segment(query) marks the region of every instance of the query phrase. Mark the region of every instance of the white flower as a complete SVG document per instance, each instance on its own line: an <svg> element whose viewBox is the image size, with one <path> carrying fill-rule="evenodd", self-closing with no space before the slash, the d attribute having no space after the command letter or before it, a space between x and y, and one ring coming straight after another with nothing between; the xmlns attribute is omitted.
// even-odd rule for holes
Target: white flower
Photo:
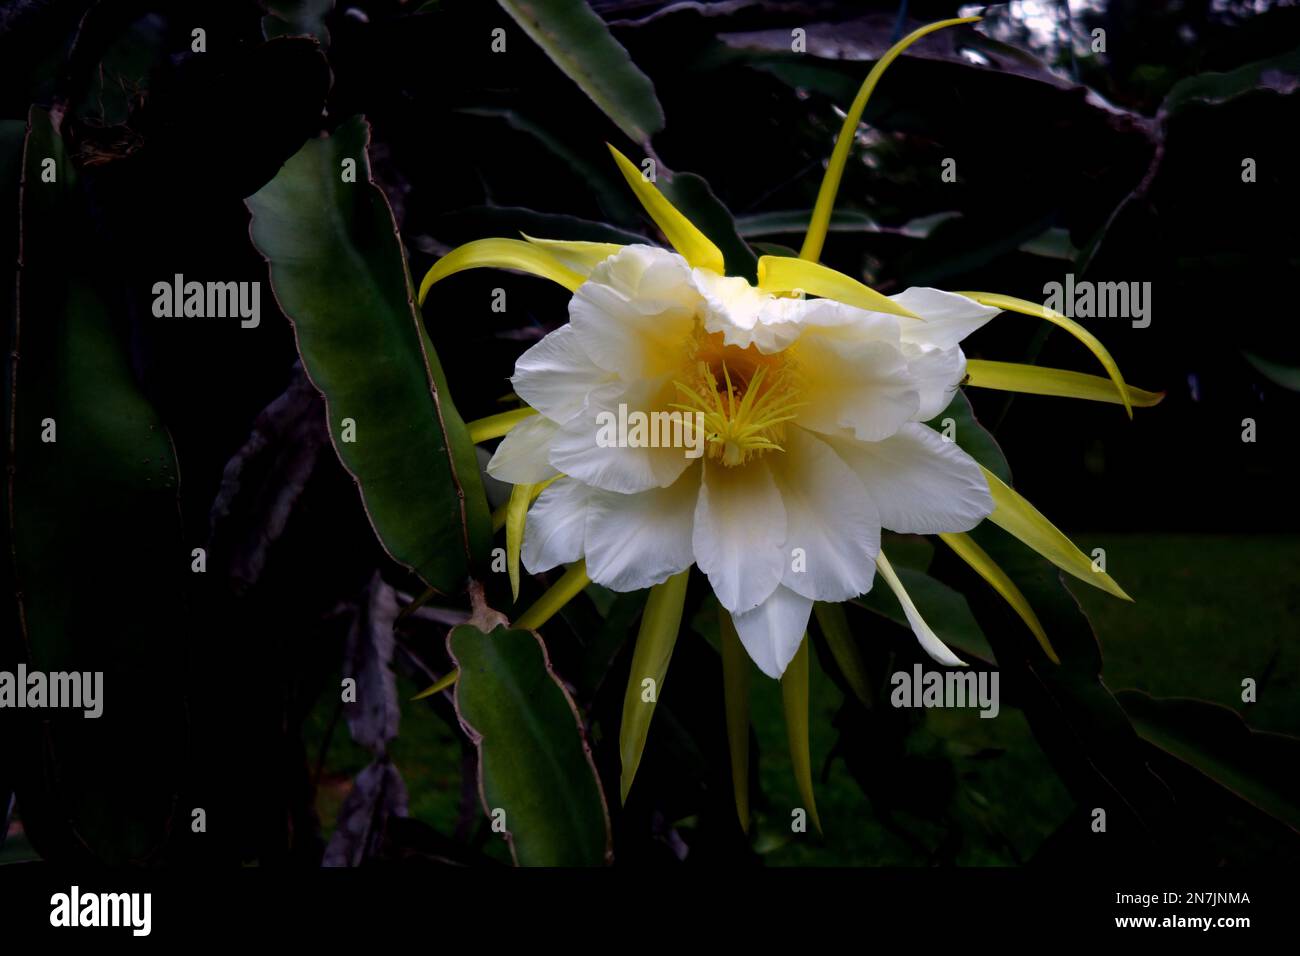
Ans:
<svg viewBox="0 0 1300 956"><path fill-rule="evenodd" d="M554 479L528 513L521 560L533 574L584 558L590 579L619 592L650 587L697 563L760 670L779 678L800 645L814 601L844 601L872 587L882 528L905 533L963 532L973 528L994 510L988 483L974 459L923 423L946 407L965 374L966 361L958 343L1000 311L959 295L926 288L912 288L891 299L919 319L869 311L826 298L807 299L763 293L744 280L691 266L676 252L630 244L597 264L569 302L569 321L519 357L512 382L518 395L539 413L510 430L487 467L494 478L521 485ZM603 413L617 413L620 405L635 412L699 412L705 424L704 454L693 459L682 447L611 447L597 440ZM944 664L958 660L921 625L922 646Z"/></svg>

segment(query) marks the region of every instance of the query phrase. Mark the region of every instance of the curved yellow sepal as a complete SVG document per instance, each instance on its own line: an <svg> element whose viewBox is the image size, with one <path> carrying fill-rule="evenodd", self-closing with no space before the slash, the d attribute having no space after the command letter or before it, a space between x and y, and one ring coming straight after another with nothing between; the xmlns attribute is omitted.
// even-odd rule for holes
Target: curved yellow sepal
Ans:
<svg viewBox="0 0 1300 956"><path fill-rule="evenodd" d="M493 534L499 531L506 525L510 503L508 501L493 512L491 517ZM528 502L530 506L550 484L564 476L558 474L548 479L529 486L530 490Z"/></svg>
<svg viewBox="0 0 1300 956"><path fill-rule="evenodd" d="M733 787L733 797L742 831L748 834L750 826L749 785L750 660L739 638L729 612L719 605L720 646L724 687L724 705Z"/></svg>
<svg viewBox="0 0 1300 956"><path fill-rule="evenodd" d="M522 240L490 238L470 242L456 248L437 261L424 276L419 289L418 301L422 305L431 287L437 282L457 272L475 268L500 268L517 270L554 281L574 292L585 281L585 277L567 266L557 257L542 247Z"/></svg>
<svg viewBox="0 0 1300 956"><path fill-rule="evenodd" d="M988 482L994 505L994 509L989 519L1062 570L1091 585L1125 600L1133 600L1106 572L1094 569L1093 561L1085 555L1058 529L1023 497L986 468L980 466Z"/></svg>
<svg viewBox="0 0 1300 956"><path fill-rule="evenodd" d="M527 242L549 252L570 269L585 277L589 276L596 265L618 252L624 247L620 244L577 240L556 240L533 237L521 232Z"/></svg>
<svg viewBox="0 0 1300 956"><path fill-rule="evenodd" d="M810 742L809 701L810 697L808 636L805 632L798 650L781 676L780 680L788 742L793 770L800 797L807 807L808 813L819 833L823 832L816 806L812 777Z"/></svg>
<svg viewBox="0 0 1300 956"><path fill-rule="evenodd" d="M817 197L808 231L800 252L800 258L816 261L820 258L836 196L854 138L854 132L860 122L870 97L883 72L908 47L928 34L950 26L978 22L981 17L967 17L940 21L923 26L894 44L873 66L845 116Z"/></svg>
<svg viewBox="0 0 1300 956"><path fill-rule="evenodd" d="M967 363L967 377L964 384L978 387L1029 394L1074 398L1118 404L1123 404L1123 399L1115 383L1110 379L1073 371L1025 364L970 359ZM1128 385L1127 392L1131 404L1136 407L1152 407L1164 399L1166 393L1148 391Z"/></svg>
<svg viewBox="0 0 1300 956"><path fill-rule="evenodd" d="M1005 295L979 292L960 292L959 294L985 305L1041 318L1065 329L1088 348L1099 360L1118 389L1128 416L1132 419L1132 403L1129 397L1130 391L1123 378L1116 362L1101 342L1090 332L1078 323L1062 314L1037 303Z"/></svg>
<svg viewBox="0 0 1300 956"><path fill-rule="evenodd" d="M534 630L542 626L591 582L586 570L585 560L579 560L568 568L563 576L554 584L522 615L514 623L514 628Z"/></svg>
<svg viewBox="0 0 1300 956"><path fill-rule="evenodd" d="M672 246L694 267L708 269L720 275L725 274L725 262L721 250L685 216L673 206L653 184L646 180L636 166L612 145L607 144L623 176L646 211L662 231Z"/></svg>
<svg viewBox="0 0 1300 956"><path fill-rule="evenodd" d="M843 604L818 601L814 606L814 613L819 624L825 641L851 690L861 703L870 710L872 706L871 683L863 656L850 630Z"/></svg>
<svg viewBox="0 0 1300 956"><path fill-rule="evenodd" d="M532 494L533 484L518 484L513 486L510 498L506 506L506 545L507 567L512 593L512 600L518 601L520 582L520 559L527 512L533 498Z"/></svg>
<svg viewBox="0 0 1300 956"><path fill-rule="evenodd" d="M508 501L493 512L491 516L492 528L494 534L504 528L506 524L510 502ZM531 505L539 497L541 493L555 481L565 476L558 474L550 478L538 483L530 485L528 505Z"/></svg>
<svg viewBox="0 0 1300 956"><path fill-rule="evenodd" d="M760 257L758 264L758 288L762 291L772 293L802 292L872 311L888 313L917 320L921 318L868 286L838 271L806 259L770 255Z"/></svg>
<svg viewBox="0 0 1300 956"><path fill-rule="evenodd" d="M472 443L477 444L504 436L518 423L536 414L536 410L530 407L525 407L496 414L469 422L467 427Z"/></svg>
<svg viewBox="0 0 1300 956"><path fill-rule="evenodd" d="M623 704L619 741L621 763L620 800L625 803L641 759L656 701L661 693L665 676L679 631L689 577L689 568L651 588L636 641ZM647 696L644 682L652 681L652 693Z"/></svg>
<svg viewBox="0 0 1300 956"><path fill-rule="evenodd" d="M1056 664L1060 664L1059 658L1052 647L1036 614L1021 591L995 561L967 533L940 533L939 537L963 560L1006 600L1028 627L1049 659Z"/></svg>

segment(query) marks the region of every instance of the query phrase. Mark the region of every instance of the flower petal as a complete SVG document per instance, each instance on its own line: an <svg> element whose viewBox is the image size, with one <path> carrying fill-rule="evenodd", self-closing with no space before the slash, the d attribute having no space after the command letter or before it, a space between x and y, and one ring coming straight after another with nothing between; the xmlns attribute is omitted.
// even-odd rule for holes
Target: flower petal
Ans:
<svg viewBox="0 0 1300 956"><path fill-rule="evenodd" d="M927 426L907 422L893 437L877 442L861 442L845 436L827 438L831 446L862 481L877 508L882 526L890 530L903 533L938 533L970 530L993 511L993 501L981 467L964 450Z"/></svg>
<svg viewBox="0 0 1300 956"><path fill-rule="evenodd" d="M454 249L436 262L426 274L420 285L418 300L422 305L432 285L451 275L468 269L485 267L517 270L552 280L574 292L583 282L584 277L566 266L562 261L544 249L520 240L496 238L471 241Z"/></svg>
<svg viewBox="0 0 1300 956"><path fill-rule="evenodd" d="M855 136L855 132L874 89L884 71L908 46L930 33L949 26L980 21L980 17L968 17L935 22L921 27L904 37L888 49L874 65L847 111L815 202L812 218L799 257L815 262L819 259L829 225L835 199Z"/></svg>
<svg viewBox="0 0 1300 956"><path fill-rule="evenodd" d="M671 485L695 459L686 457L689 449L681 447L624 447L618 442L633 435L619 436L617 426L624 416L630 421L633 413L652 415L658 412L670 412L668 406L675 394L671 382L664 380L643 380L628 387L617 384L596 389L588 397L588 407L560 427L550 446L550 462L553 467L594 487L622 494L631 494Z"/></svg>
<svg viewBox="0 0 1300 956"><path fill-rule="evenodd" d="M674 207L655 185L648 181L631 161L611 145L607 145L623 176L646 211L662 231L670 243L691 265L709 269L719 275L725 272L724 258L720 249L684 215Z"/></svg>
<svg viewBox="0 0 1300 956"><path fill-rule="evenodd" d="M919 345L943 349L952 348L999 313L1000 309L983 305L964 296L927 287L914 287L890 297L895 303L912 311L923 318L923 322L903 323L901 328L904 341Z"/></svg>
<svg viewBox="0 0 1300 956"><path fill-rule="evenodd" d="M1022 496L987 469L982 469L986 477L995 507L989 519L1064 571L1089 584L1124 600L1133 600L1105 571L1098 570L1094 562L1080 551L1067 536Z"/></svg>
<svg viewBox="0 0 1300 956"><path fill-rule="evenodd" d="M589 500L585 536L585 550L589 574L594 582L621 592L651 587L694 564L692 533L700 483L700 468L690 468L671 486L628 495L593 489Z"/></svg>
<svg viewBox="0 0 1300 956"><path fill-rule="evenodd" d="M779 586L763 603L753 609L740 613L732 613L732 619L744 647L761 671L774 679L780 678L800 647L806 631L812 608L812 601L787 588Z"/></svg>
<svg viewBox="0 0 1300 956"><path fill-rule="evenodd" d="M512 603L518 600L520 584L520 576L519 565L527 513L533 498L532 492L535 486L530 484L515 484L512 489L511 497L507 505L506 526L506 546L507 568L512 594Z"/></svg>
<svg viewBox="0 0 1300 956"><path fill-rule="evenodd" d="M781 580L786 561L783 545L787 531L786 513L779 490L765 461L759 458L739 467L730 468L709 460L705 461L703 481L695 515L693 546L697 564L708 577L718 599L728 611L739 612L754 608L771 595Z"/></svg>
<svg viewBox="0 0 1300 956"><path fill-rule="evenodd" d="M980 546L973 538L964 533L942 533L938 536L960 557L1001 595L1023 620L1033 634L1043 650L1052 662L1059 665L1060 660L1050 643L1038 617L1019 588L1002 569Z"/></svg>
<svg viewBox="0 0 1300 956"><path fill-rule="evenodd" d="M516 393L531 406L547 417L559 423L566 422L583 409L590 391L612 380L613 374L597 366L582 347L578 333L571 325L564 325L551 332L523 353L517 360L511 382Z"/></svg>
<svg viewBox="0 0 1300 956"><path fill-rule="evenodd" d="M816 807L812 775L809 716L809 642L805 634L796 653L781 677L783 707L792 767L801 800L819 833L823 830Z"/></svg>
<svg viewBox="0 0 1300 956"><path fill-rule="evenodd" d="M978 360L968 360L966 384L970 386L1038 395L1074 398L1122 404L1123 398L1114 382L1106 378L1073 371L1018 363ZM1152 407L1164 399L1166 393L1143 390L1129 385L1127 389L1131 404L1136 407Z"/></svg>
<svg viewBox="0 0 1300 956"><path fill-rule="evenodd" d="M637 637L625 692L619 738L621 765L620 800L625 803L639 765L658 696L662 691L669 663L679 632L689 577L688 573L682 572L652 589L646 604ZM652 681L656 691L648 701L643 695L643 683L646 679Z"/></svg>
<svg viewBox="0 0 1300 956"><path fill-rule="evenodd" d="M627 380L665 375L677 370L686 356L701 298L691 282L689 267L679 256L648 246L628 246L596 267L585 285L574 295L569 304L570 321L583 350L596 365Z"/></svg>
<svg viewBox="0 0 1300 956"><path fill-rule="evenodd" d="M965 662L956 656L938 637L924 620L882 551L877 557L877 565L882 576L899 601L906 617L920 645L932 659L946 666L965 666Z"/></svg>
<svg viewBox="0 0 1300 956"><path fill-rule="evenodd" d="M898 301L898 297L887 297L848 275L806 259L770 255L761 257L758 264L758 288L768 293L784 293L801 292L830 299L865 310L895 314L915 321L920 317Z"/></svg>
<svg viewBox="0 0 1300 956"><path fill-rule="evenodd" d="M874 561L880 545L880 517L861 481L828 444L799 427L787 428L783 453L770 455L771 466L786 512L788 533L783 547L785 561L782 585L811 600L839 602L870 591L874 575Z"/></svg>
<svg viewBox="0 0 1300 956"><path fill-rule="evenodd" d="M964 377L967 363L964 353L959 347L941 348L920 346L904 341L902 351L908 362L909 370L916 384L920 401L918 410L914 417L915 421L927 421L935 416L949 405Z"/></svg>
<svg viewBox="0 0 1300 956"><path fill-rule="evenodd" d="M558 424L543 416L537 415L526 419L516 425L506 434L487 465L487 472L494 478L512 484L530 484L543 481L556 475L558 471L550 464L549 457L551 444L558 432Z"/></svg>
<svg viewBox="0 0 1300 956"><path fill-rule="evenodd" d="M577 561L583 554L587 506L590 489L577 480L562 478L553 483L541 494L528 512L524 535L522 554L524 565L530 573L536 574L561 564Z"/></svg>
<svg viewBox="0 0 1300 956"><path fill-rule="evenodd" d="M476 445L505 435L522 421L537 414L537 409L526 407L503 412L465 423L471 440Z"/></svg>
<svg viewBox="0 0 1300 956"><path fill-rule="evenodd" d="M721 277L696 269L692 278L704 301L704 318L706 331L723 333L724 343L742 348L753 346L766 355L784 350L805 334L813 330L839 330L833 334L861 340L881 340L899 344L898 317L881 312L872 312L829 298L804 299L773 295L754 288L743 279L735 277Z"/></svg>
<svg viewBox="0 0 1300 956"><path fill-rule="evenodd" d="M726 724L732 776L732 786L738 821L743 831L748 833L750 824L749 797L750 675L746 653L740 641L730 614L719 605L718 610Z"/></svg>
<svg viewBox="0 0 1300 956"><path fill-rule="evenodd" d="M1132 404L1129 398L1129 390L1115 361L1099 339L1076 321L1043 305L1014 297L997 294L977 292L964 292L959 294L978 302L1006 310L1041 318L1066 330L1089 349L1100 361L1119 392L1128 417L1132 419Z"/></svg>
<svg viewBox="0 0 1300 956"><path fill-rule="evenodd" d="M905 423L914 419L920 407L920 395L902 352L888 341L863 341L831 334L804 335L797 344L795 355L804 381L800 399L806 404L796 412L798 424L818 432L833 434L847 428L863 441L878 441L892 435Z"/></svg>
<svg viewBox="0 0 1300 956"><path fill-rule="evenodd" d="M596 265L618 252L624 246L614 243L573 240L558 240L537 238L521 232L527 242L544 249L552 254L568 268L587 277Z"/></svg>

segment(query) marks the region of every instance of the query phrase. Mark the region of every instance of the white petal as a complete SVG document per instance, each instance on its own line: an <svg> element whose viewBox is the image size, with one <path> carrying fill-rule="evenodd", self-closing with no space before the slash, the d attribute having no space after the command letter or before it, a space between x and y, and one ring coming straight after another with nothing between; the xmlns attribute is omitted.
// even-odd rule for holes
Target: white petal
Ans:
<svg viewBox="0 0 1300 956"><path fill-rule="evenodd" d="M517 362L511 382L517 394L543 415L557 422L567 421L582 410L589 392L611 379L612 374L597 366L582 348L577 334L571 325L565 325L551 332L521 355Z"/></svg>
<svg viewBox="0 0 1300 956"><path fill-rule="evenodd" d="M678 370L687 356L697 312L702 301L691 280L690 268L680 256L647 246L628 246L593 269L590 278L575 293L569 304L570 322L583 349L598 366L628 381L665 376Z"/></svg>
<svg viewBox="0 0 1300 956"><path fill-rule="evenodd" d="M732 619L741 642L760 670L771 678L779 679L797 651L806 631L813 602L785 587L778 587L769 598L756 608L742 613L732 613Z"/></svg>
<svg viewBox="0 0 1300 956"><path fill-rule="evenodd" d="M721 276L709 270L696 268L691 277L704 302L703 313L705 329L712 333L722 333L725 344L744 348L756 343L756 336L763 336L763 330L759 328L760 314L766 310L775 314L785 305L787 313L791 311L786 304L793 305L794 299L777 300L769 294L759 292L743 278ZM798 335L797 317L790 316L789 342Z"/></svg>
<svg viewBox="0 0 1300 956"><path fill-rule="evenodd" d="M784 547L785 563L782 585L809 599L838 602L869 592L874 577L875 557L879 550L881 524L877 511L861 481L828 444L801 428L787 428L784 445L785 453L773 453L769 457L786 512L788 532ZM797 562L795 549L800 549Z"/></svg>
<svg viewBox="0 0 1300 956"><path fill-rule="evenodd" d="M786 513L777 487L766 462L760 458L732 469L706 459L703 482L695 515L693 547L697 563L708 577L715 593L724 607L733 612L745 611L755 607L771 595L781 580L786 560L783 545L787 530Z"/></svg>
<svg viewBox="0 0 1300 956"><path fill-rule="evenodd" d="M948 441L936 431L918 423L907 423L896 435L878 442L860 442L845 436L828 438L829 443L861 480L877 508L882 526L893 531L907 533L961 532L970 530L991 513L993 506L988 484L976 462L954 442Z"/></svg>
<svg viewBox="0 0 1300 956"><path fill-rule="evenodd" d="M910 626L923 650L936 661L947 666L964 666L965 662L956 656L937 636L923 618L888 561L881 554L879 561L881 575L900 602Z"/></svg>
<svg viewBox="0 0 1300 956"><path fill-rule="evenodd" d="M560 478L545 489L528 511L521 557L526 569L531 573L540 573L561 564L575 561L582 557L588 498L591 489L572 478Z"/></svg>
<svg viewBox="0 0 1300 956"><path fill-rule="evenodd" d="M549 462L550 446L560 427L542 414L525 419L514 426L501 441L487 466L487 471L493 478L513 484L537 483L554 476L558 472Z"/></svg>
<svg viewBox="0 0 1300 956"><path fill-rule="evenodd" d="M589 500L585 538L586 570L593 581L617 591L629 591L653 586L694 564L692 537L695 510L699 492L701 468L690 468L671 486L629 495L593 490Z"/></svg>
<svg viewBox="0 0 1300 956"><path fill-rule="evenodd" d="M752 346L767 355L786 349L810 330L837 330L841 334L861 340L885 340L897 345L899 341L898 317L884 313L870 312L829 299L803 299L760 292L740 278L718 276L706 270L696 269L692 277L705 302L704 315L706 331L721 333L726 344L744 348Z"/></svg>
<svg viewBox="0 0 1300 956"><path fill-rule="evenodd" d="M668 405L676 394L670 381L664 380L643 380L628 386L603 386L589 394L587 407L559 429L550 447L550 462L557 470L603 490L624 494L630 494L671 485L695 459L686 457L689 449L682 447L627 447L607 440L611 437L617 440L633 436L610 435L609 423L620 422L620 405L625 406L623 413L628 418L634 413L669 412Z"/></svg>
<svg viewBox="0 0 1300 956"><path fill-rule="evenodd" d="M927 287L914 287L888 298L922 318L923 322L905 319L900 324L903 339L915 344L946 349L957 345L967 336L985 324L1001 310L982 305L963 296Z"/></svg>
<svg viewBox="0 0 1300 956"><path fill-rule="evenodd" d="M966 358L959 347L943 349L920 346L904 341L903 350L920 397L920 405L915 416L915 421L928 421L948 406L966 373Z"/></svg>
<svg viewBox="0 0 1300 956"><path fill-rule="evenodd" d="M848 427L860 440L875 441L891 436L904 423L913 420L920 406L920 397L906 360L899 348L884 341L861 341L829 334L818 334L801 337L794 352L803 381L800 400L808 404L796 411L798 424L819 432L834 433Z"/></svg>

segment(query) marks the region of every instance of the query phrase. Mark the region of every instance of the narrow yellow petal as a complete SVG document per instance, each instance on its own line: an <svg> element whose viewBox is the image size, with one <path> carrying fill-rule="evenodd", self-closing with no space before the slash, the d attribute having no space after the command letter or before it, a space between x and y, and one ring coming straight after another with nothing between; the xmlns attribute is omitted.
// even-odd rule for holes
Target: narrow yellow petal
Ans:
<svg viewBox="0 0 1300 956"><path fill-rule="evenodd" d="M921 320L918 316L862 283L840 272L817 263L798 258L777 256L762 256L758 264L758 288L764 292L775 293L801 292L838 301L845 304L868 310L893 314L912 319Z"/></svg>
<svg viewBox="0 0 1300 956"><path fill-rule="evenodd" d="M493 533L498 532L506 525L510 504L508 500L507 503L496 509L491 516ZM547 487L563 475L556 475L542 482L537 483L530 486L529 501L530 505Z"/></svg>
<svg viewBox="0 0 1300 956"><path fill-rule="evenodd" d="M748 833L750 825L749 798L749 724L750 702L750 660L739 638L729 612L719 605L720 642L724 685L724 702L733 787L733 795L742 832Z"/></svg>
<svg viewBox="0 0 1300 956"><path fill-rule="evenodd" d="M518 600L520 583L520 557L527 513L532 497L533 484L518 484L513 486L511 496L507 504L506 529L506 544L507 568L514 602Z"/></svg>
<svg viewBox="0 0 1300 956"><path fill-rule="evenodd" d="M1052 647L1036 614L1021 591L989 555L967 533L940 533L939 537L961 558L1001 595L1022 619L1034 635L1044 652L1053 663L1060 664L1059 658Z"/></svg>
<svg viewBox="0 0 1300 956"><path fill-rule="evenodd" d="M529 407L525 407L496 414L472 421L466 424L472 443L477 444L504 436L517 424L527 418L537 414L536 410Z"/></svg>
<svg viewBox="0 0 1300 956"><path fill-rule="evenodd" d="M899 601L915 636L922 647L933 659L947 666L965 666L965 662L956 656L938 637L921 615L892 566L881 550L877 557L877 568L891 590Z"/></svg>
<svg viewBox="0 0 1300 956"><path fill-rule="evenodd" d="M721 250L702 232L668 201L655 185L646 180L639 169L617 149L609 145L610 150L625 179L646 211L662 231L670 243L692 266L708 269L720 275L725 274L725 262Z"/></svg>
<svg viewBox="0 0 1300 956"><path fill-rule="evenodd" d="M665 676L679 631L689 577L688 569L651 588L638 633L624 699L619 741L621 761L621 800L625 803L639 765L657 700L662 691Z"/></svg>
<svg viewBox="0 0 1300 956"><path fill-rule="evenodd" d="M568 568L563 576L542 595L514 624L514 628L536 630L542 626L590 583L590 579L586 571L585 560L579 560Z"/></svg>
<svg viewBox="0 0 1300 956"><path fill-rule="evenodd" d="M1093 561L1085 555L1058 529L1030 503L986 468L981 467L988 482L995 508L989 519L1061 569L1081 580L1125 600L1132 600L1105 571L1094 570Z"/></svg>
<svg viewBox="0 0 1300 956"><path fill-rule="evenodd" d="M845 679L855 696L867 707L871 707L871 693L865 663L849 628L843 605L818 601L813 607L823 635Z"/></svg>
<svg viewBox="0 0 1300 956"><path fill-rule="evenodd" d="M428 687L411 698L412 701L425 699L451 687L459 679L460 673L458 669L454 669L433 684Z"/></svg>
<svg viewBox="0 0 1300 956"><path fill-rule="evenodd" d="M420 286L418 300L422 305L431 287L437 282L457 272L475 268L493 268L512 269L553 280L573 292L585 281L585 277L574 271L545 249L521 240L498 238L490 238L473 241L456 248L437 261L425 275Z"/></svg>
<svg viewBox="0 0 1300 956"><path fill-rule="evenodd" d="M978 22L980 17L968 17L940 21L923 26L894 44L873 66L845 116L817 197L808 231L800 252L800 258L816 261L820 258L836 196L854 139L854 134L874 89L884 71L907 47L928 34L950 26Z"/></svg>
<svg viewBox="0 0 1300 956"><path fill-rule="evenodd" d="M819 833L823 831L816 807L812 779L809 716L809 666L808 639L805 633L798 650L780 678L788 742L793 770L800 796Z"/></svg>
<svg viewBox="0 0 1300 956"><path fill-rule="evenodd" d="M1037 303L1005 295L977 292L957 293L985 305L1041 318L1065 329L1088 348L1100 360L1122 397L1122 402L1129 417L1132 418L1132 403L1129 397L1130 391L1121 374L1117 364L1101 342L1090 332L1078 323L1062 314Z"/></svg>
<svg viewBox="0 0 1300 956"><path fill-rule="evenodd" d="M534 237L521 233L526 241L549 252L565 266L584 277L588 277L597 264L620 251L624 246L615 243L569 240L553 240Z"/></svg>
<svg viewBox="0 0 1300 956"><path fill-rule="evenodd" d="M1075 398L1120 404L1124 401L1114 381L1106 378L1068 370L1041 367L1033 365L970 359L967 363L967 377L964 384L977 387L1039 395ZM1138 407L1152 407L1164 399L1166 393L1147 391L1128 385L1127 390L1131 404Z"/></svg>

